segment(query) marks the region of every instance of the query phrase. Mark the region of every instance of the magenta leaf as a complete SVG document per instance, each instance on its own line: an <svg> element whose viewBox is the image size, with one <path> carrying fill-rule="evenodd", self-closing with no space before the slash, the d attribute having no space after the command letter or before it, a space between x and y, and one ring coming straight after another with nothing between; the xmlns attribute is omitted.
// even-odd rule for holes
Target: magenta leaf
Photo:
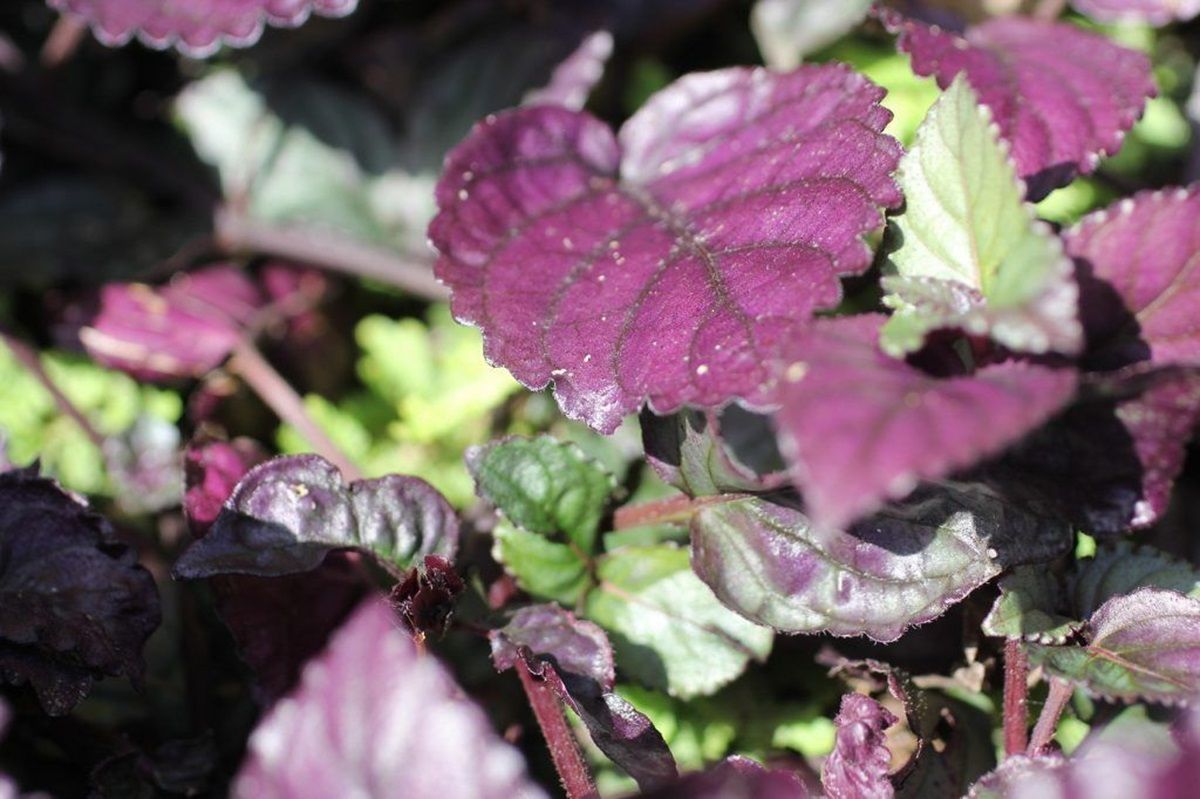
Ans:
<svg viewBox="0 0 1200 799"><path fill-rule="evenodd" d="M146 44L159 49L174 46L187 56L203 58L213 54L223 44L236 47L253 45L261 35L265 24L292 27L302 24L311 13L329 17L345 16L355 9L358 0L176 0L170 3L158 0L47 0L53 8L79 15L89 22L97 38L108 46L122 46L135 35Z"/></svg>
<svg viewBox="0 0 1200 799"><path fill-rule="evenodd" d="M1013 564L1051 559L1069 549L1073 536L1069 525L1036 517L981 487L963 485L921 490L902 506L892 506L844 531L815 528L800 510L754 497L705 506L692 520L692 567L724 604L749 619L784 632L801 633L827 632L842 636L864 635L879 641L893 641L911 626L926 623Z"/></svg>
<svg viewBox="0 0 1200 799"><path fill-rule="evenodd" d="M232 635L240 656L255 673L257 697L262 704L269 705L293 688L305 663L323 649L328 637L360 601L369 587L355 553L332 553L312 571L276 577L258 577L242 575L214 575L209 582L216 610ZM194 538L203 538L219 515L221 508L245 473L268 456L254 441L239 439L230 442L201 440L195 441L186 449L184 511Z"/></svg>
<svg viewBox="0 0 1200 799"><path fill-rule="evenodd" d="M31 468L0 473L0 630L0 682L31 685L47 714L64 715L88 694L96 678L122 675L139 681L143 673L142 646L160 622L159 598L152 576L136 563L136 553L116 539L110 523Z"/></svg>
<svg viewBox="0 0 1200 799"><path fill-rule="evenodd" d="M1040 199L1052 189L1069 182L1074 175L1093 173L1101 157L1115 153L1155 89L1148 58L1070 24L1046 22L1015 16L993 19L959 34L887 11L879 13L888 29L899 35L898 47L912 56L913 70L920 76L934 75L943 90L963 71L983 104L989 107L1003 137L1008 140L1020 177L1027 181L1030 199Z"/></svg>
<svg viewBox="0 0 1200 799"><path fill-rule="evenodd" d="M777 420L781 444L812 520L821 527L840 527L889 500L904 497L922 480L935 480L997 453L1046 421L1073 398L1076 382L1075 371L1013 361L987 366L968 376L937 378L880 351L877 343L884 316L868 315L820 320L792 340L784 351Z"/></svg>
<svg viewBox="0 0 1200 799"><path fill-rule="evenodd" d="M523 105L551 104L578 111L583 109L592 90L602 79L605 65L613 51L613 37L608 31L598 31L585 37L576 50L555 68L549 83L543 87L527 92L523 99Z"/></svg>
<svg viewBox="0 0 1200 799"><path fill-rule="evenodd" d="M740 756L731 756L705 771L687 775L672 784L639 795L636 799L815 799L820 793L806 787L796 773L781 769L768 769L753 760Z"/></svg>
<svg viewBox="0 0 1200 799"><path fill-rule="evenodd" d="M434 656L421 656L383 602L365 602L332 638L327 651L305 668L298 690L275 705L249 739L247 758L234 783L232 795L244 799L327 799L333 797L432 799L467 797L506 799L545 796L527 779L520 755L494 733L484 712L464 698L461 689Z"/></svg>
<svg viewBox="0 0 1200 799"><path fill-rule="evenodd" d="M650 789L674 779L677 775L675 761L663 738L649 719L613 691L614 677L613 653L607 637L600 627L554 605L547 604L524 608L518 611L506 626L490 633L493 664L503 672L523 660L533 675L546 680L559 696L583 721L596 745L615 763L633 777L643 789Z"/></svg>
<svg viewBox="0 0 1200 799"><path fill-rule="evenodd" d="M1102 22L1140 22L1155 25L1166 25L1175 20L1184 21L1200 15L1200 0L1072 0L1072 5L1082 13Z"/></svg>
<svg viewBox="0 0 1200 799"><path fill-rule="evenodd" d="M78 334L90 356L100 364L125 371L138 379L155 380L201 376L221 364L242 339L244 326L249 323L263 303L259 289L237 268L230 265L216 265L178 276L165 286L153 287L138 283L108 284L101 289L98 314Z"/></svg>
<svg viewBox="0 0 1200 799"><path fill-rule="evenodd" d="M457 548L458 522L452 507L436 490L419 478L393 475L346 484L337 468L317 455L282 456L252 468L238 484L207 534L187 549L174 566L176 576L194 580L220 574L244 574L268 577L307 571L317 567L331 550L353 548L375 557L383 567L398 573L430 553L452 558Z"/></svg>
<svg viewBox="0 0 1200 799"><path fill-rule="evenodd" d="M533 389L553 383L563 412L607 433L646 401L655 412L669 413L685 405L719 406L737 397L764 403L769 361L778 343L816 310L836 306L841 294L838 276L862 273L872 258L863 236L882 227L881 209L901 200L891 176L900 155L899 144L880 132L890 115L878 105L882 91L844 66L811 66L786 74L739 68L686 76L656 95L616 135L592 116L553 107L526 108L487 118L449 156L436 193L440 211L428 233L441 254L435 271L451 288L455 317L484 330L486 355Z"/></svg>
<svg viewBox="0 0 1200 799"><path fill-rule="evenodd" d="M862 694L852 693L843 696L840 709L835 719L837 730L834 750L826 760L822 772L822 781L828 799L891 799L895 793L889 777L890 753L886 745L884 730L898 722L895 716L873 699Z"/></svg>
<svg viewBox="0 0 1200 799"><path fill-rule="evenodd" d="M1027 644L1030 662L1044 667L1051 673L1080 685L1091 694L1109 699L1184 702L1200 694L1200 600L1173 591L1149 587L1109 599L1088 619L1081 644L1053 645Z"/></svg>

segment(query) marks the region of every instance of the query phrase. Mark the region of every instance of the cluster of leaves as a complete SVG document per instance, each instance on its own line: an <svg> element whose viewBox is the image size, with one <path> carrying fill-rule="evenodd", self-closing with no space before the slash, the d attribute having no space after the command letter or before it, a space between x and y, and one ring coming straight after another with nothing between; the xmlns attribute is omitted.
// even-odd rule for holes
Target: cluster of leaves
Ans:
<svg viewBox="0 0 1200 799"><path fill-rule="evenodd" d="M43 67L31 66L18 41L0 40L0 92L14 137L0 198L24 230L12 249L40 268L0 273L14 300L0 303L0 686L0 797L30 789L115 795L544 797L558 781L568 797L875 797L1182 796L1200 779L1200 582L1186 454L1200 410L1200 182L1181 95L1200 56L1196 3L1136 0L1017 3L1000 15L988 3L759 0L749 14L736 3L447 4L443 10L339 0L23 0ZM129 117L159 117L144 150L73 104L63 74L84 57L139 75L171 63L170 101L122 95ZM82 40L88 26L110 48L137 40L181 54L147 62ZM741 66L743 45L722 34L733 20L756 40L767 66ZM107 262L159 216L163 223L114 275ZM101 162L65 189L58 162L96 158ZM105 201L104 183L126 175L130 214ZM330 16L251 49L268 26L293 27ZM717 38L701 62L668 53ZM63 14L48 37L36 35L47 6ZM66 214L39 228L46 206Z"/></svg>

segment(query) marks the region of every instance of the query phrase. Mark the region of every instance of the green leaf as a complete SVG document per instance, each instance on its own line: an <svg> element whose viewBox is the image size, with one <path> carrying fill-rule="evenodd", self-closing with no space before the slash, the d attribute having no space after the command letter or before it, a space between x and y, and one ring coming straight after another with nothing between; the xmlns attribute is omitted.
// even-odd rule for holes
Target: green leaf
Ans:
<svg viewBox="0 0 1200 799"><path fill-rule="evenodd" d="M689 568L688 550L668 545L653 547L632 547L609 554L600 560L597 572L600 585L587 596L586 615L608 630L616 650L619 668L648 686L664 689L674 697L687 698L711 694L741 674L751 660L765 660L773 643L773 631L747 621L725 608Z"/></svg>
<svg viewBox="0 0 1200 799"><path fill-rule="evenodd" d="M593 551L598 531L609 497L615 488L615 481L598 463L590 459L574 444L558 442L548 437L525 438L513 437L468 451L468 466L476 481L478 494L489 501L513 524L530 532L546 536L561 535L586 557Z"/></svg>
<svg viewBox="0 0 1200 799"><path fill-rule="evenodd" d="M1161 551L1148 547L1136 548L1128 542L1120 542L1113 546L1101 548L1093 558L1081 560L1069 581L1069 591L1073 610L1079 618L1087 618L1099 607L1114 596L1126 594L1143 587L1153 587L1180 592L1200 599L1200 572L1185 561L1179 560Z"/></svg>
<svg viewBox="0 0 1200 799"><path fill-rule="evenodd" d="M938 327L959 327L974 335L988 335L1011 349L1037 353L1049 351L1076 353L1082 348L1083 334L1077 315L1078 290L1058 237L1036 217L1032 207L1023 201L1024 189L987 109L981 105L961 74L935 104L917 132L916 142L901 162L898 178L907 200L904 211L893 220L897 246L890 256L890 275L884 278L885 303L896 312L881 334L884 348L895 356L918 350L928 332Z"/></svg>
<svg viewBox="0 0 1200 799"><path fill-rule="evenodd" d="M1064 603L1064 592L1058 575L1043 568L1021 567L1000 581L1001 593L981 626L985 634L1000 637L1016 637L1045 643L1062 642L1082 625L1080 621L1057 611Z"/></svg>
<svg viewBox="0 0 1200 799"><path fill-rule="evenodd" d="M569 606L576 605L591 585L587 559L580 552L565 544L548 540L545 536L516 527L501 520L494 530L493 556L516 580L522 589L537 597L552 599Z"/></svg>

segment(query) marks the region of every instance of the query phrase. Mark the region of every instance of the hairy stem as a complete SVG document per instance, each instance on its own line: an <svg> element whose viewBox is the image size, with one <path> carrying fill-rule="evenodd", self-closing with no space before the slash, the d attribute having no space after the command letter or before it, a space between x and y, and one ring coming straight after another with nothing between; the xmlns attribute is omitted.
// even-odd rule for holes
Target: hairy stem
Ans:
<svg viewBox="0 0 1200 799"><path fill-rule="evenodd" d="M265 224L247 217L224 205L214 214L215 237L219 247L230 254L248 253L278 257L349 275L378 281L430 300L448 299L449 291L434 277L431 262L405 256L382 247L365 244L339 234L306 228Z"/></svg>
<svg viewBox="0 0 1200 799"><path fill-rule="evenodd" d="M1027 753L1031 756L1037 756L1046 753L1057 727L1058 722L1064 709L1072 694L1072 688L1069 682L1053 676L1049 683L1049 692L1032 734L1029 744Z"/></svg>
<svg viewBox="0 0 1200 799"><path fill-rule="evenodd" d="M1024 752L1027 747L1028 715L1028 660L1020 638L1008 638L1005 643L1004 663L1003 724L1005 751L1006 755L1012 755Z"/></svg>
<svg viewBox="0 0 1200 799"><path fill-rule="evenodd" d="M7 332L0 331L0 338L21 365L32 374L49 394L61 412L72 419L82 430L90 441L103 453L106 439L70 399L61 390L46 371L36 350L19 338Z"/></svg>
<svg viewBox="0 0 1200 799"><path fill-rule="evenodd" d="M591 799L598 796L590 771L584 760L577 741L566 720L562 703L547 682L534 676L522 658L517 658L516 669L529 703L546 742L553 762L568 799Z"/></svg>
<svg viewBox="0 0 1200 799"><path fill-rule="evenodd" d="M274 368L250 341L244 339L236 349L230 363L230 368L244 379L248 386L284 421L292 425L306 439L316 452L336 466L347 480L362 479L362 472L328 436L307 411L302 399L292 387Z"/></svg>
<svg viewBox="0 0 1200 799"><path fill-rule="evenodd" d="M614 514L613 524L615 531L656 524L687 523L700 510L705 506L724 503L746 496L742 494L726 494L716 497L705 497L691 498L680 495L618 508Z"/></svg>

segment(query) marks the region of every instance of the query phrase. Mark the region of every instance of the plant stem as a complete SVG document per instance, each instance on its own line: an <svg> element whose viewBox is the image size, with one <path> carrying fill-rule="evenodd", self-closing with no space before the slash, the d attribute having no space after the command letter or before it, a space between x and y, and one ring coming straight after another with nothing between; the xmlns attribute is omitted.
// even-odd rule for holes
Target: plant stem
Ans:
<svg viewBox="0 0 1200 799"><path fill-rule="evenodd" d="M231 254L248 253L278 257L357 277L375 280L430 300L446 300L450 293L433 275L431 263L406 257L382 247L368 245L338 234L304 228L269 225L250 219L227 206L217 209L214 219L216 241L221 249Z"/></svg>
<svg viewBox="0 0 1200 799"><path fill-rule="evenodd" d="M313 447L316 452L336 466L347 480L362 479L362 472L328 436L307 411L302 399L292 387L270 364L250 341L244 339L237 347L229 363L231 370L240 375L251 389L284 421L292 425Z"/></svg>
<svg viewBox="0 0 1200 799"><path fill-rule="evenodd" d="M1057 727L1059 719L1072 694L1072 688L1069 682L1053 676L1049 683L1049 692L1044 706L1033 731L1027 752L1031 756L1037 756L1046 753Z"/></svg>
<svg viewBox="0 0 1200 799"><path fill-rule="evenodd" d="M575 737L567 723L561 702L547 682L534 676L522 658L517 658L516 670L537 722L546 741L552 760L568 799L591 799L598 796L591 775Z"/></svg>
<svg viewBox="0 0 1200 799"><path fill-rule="evenodd" d="M91 422L59 388L44 368L39 353L18 337L0 330L0 338L21 365L28 370L51 396L56 405L63 414L69 416L82 430L90 441L103 453L105 448L106 438L93 426Z"/></svg>
<svg viewBox="0 0 1200 799"><path fill-rule="evenodd" d="M682 495L621 507L616 510L613 521L614 529L618 531L647 525L675 523L686 523L701 509L709 505L725 503L746 496L742 494L725 494L720 496L691 498Z"/></svg>
<svg viewBox="0 0 1200 799"><path fill-rule="evenodd" d="M1008 638L1005 643L1003 705L1003 725L1005 749L1006 756L1024 752L1027 747L1028 713L1028 660L1020 638Z"/></svg>
<svg viewBox="0 0 1200 799"><path fill-rule="evenodd" d="M87 26L83 19L72 14L63 14L55 24L43 45L40 54L40 61L45 69L54 69L66 63L75 52L87 33Z"/></svg>

